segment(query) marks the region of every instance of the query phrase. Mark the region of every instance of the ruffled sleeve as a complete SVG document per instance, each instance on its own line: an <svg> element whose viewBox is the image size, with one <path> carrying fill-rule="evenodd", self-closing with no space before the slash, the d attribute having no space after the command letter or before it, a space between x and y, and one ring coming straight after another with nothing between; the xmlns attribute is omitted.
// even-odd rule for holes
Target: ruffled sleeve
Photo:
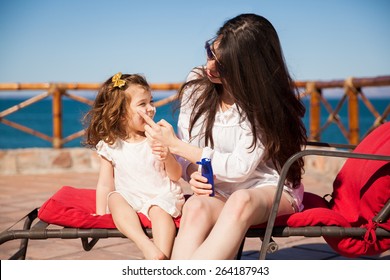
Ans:
<svg viewBox="0 0 390 280"><path fill-rule="evenodd" d="M110 154L110 150L107 143L105 143L102 139L101 142L100 140L96 146L97 154L103 157L112 162L113 160Z"/></svg>

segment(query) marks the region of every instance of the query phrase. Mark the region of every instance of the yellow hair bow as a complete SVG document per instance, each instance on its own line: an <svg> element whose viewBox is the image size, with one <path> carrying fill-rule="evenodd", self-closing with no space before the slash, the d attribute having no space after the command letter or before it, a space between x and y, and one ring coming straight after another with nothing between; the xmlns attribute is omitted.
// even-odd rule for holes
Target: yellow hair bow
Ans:
<svg viewBox="0 0 390 280"><path fill-rule="evenodd" d="M123 73L119 72L113 76L112 81L114 83L113 87L117 87L120 88L124 86L126 84L125 80L122 80L121 78L122 74Z"/></svg>

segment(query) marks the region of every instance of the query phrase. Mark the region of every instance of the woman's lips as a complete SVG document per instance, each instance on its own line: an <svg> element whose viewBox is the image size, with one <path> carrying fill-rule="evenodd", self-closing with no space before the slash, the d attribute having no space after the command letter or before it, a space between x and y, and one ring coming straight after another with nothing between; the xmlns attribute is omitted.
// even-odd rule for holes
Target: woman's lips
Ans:
<svg viewBox="0 0 390 280"><path fill-rule="evenodd" d="M212 71L211 72L208 68L206 71L207 76L211 78L215 78L213 79L218 78L218 77L213 74Z"/></svg>

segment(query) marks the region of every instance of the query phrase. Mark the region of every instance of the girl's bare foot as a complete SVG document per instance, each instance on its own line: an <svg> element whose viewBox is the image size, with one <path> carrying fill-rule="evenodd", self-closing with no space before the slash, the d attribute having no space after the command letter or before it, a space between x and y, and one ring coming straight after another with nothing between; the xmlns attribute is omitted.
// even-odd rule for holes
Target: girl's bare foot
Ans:
<svg viewBox="0 0 390 280"><path fill-rule="evenodd" d="M157 257L153 259L156 260L168 260L168 259L161 251L161 254L155 256Z"/></svg>
<svg viewBox="0 0 390 280"><path fill-rule="evenodd" d="M154 243L151 241L149 242L146 243L148 244L144 244L138 248L140 248L140 249L143 253L145 257L145 259L150 260L164 260L168 259L162 251L156 247Z"/></svg>

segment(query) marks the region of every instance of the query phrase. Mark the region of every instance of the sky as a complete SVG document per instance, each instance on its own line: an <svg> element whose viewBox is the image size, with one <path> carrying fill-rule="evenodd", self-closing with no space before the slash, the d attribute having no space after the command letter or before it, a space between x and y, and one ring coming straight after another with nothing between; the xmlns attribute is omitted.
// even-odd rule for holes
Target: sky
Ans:
<svg viewBox="0 0 390 280"><path fill-rule="evenodd" d="M91 83L102 82L117 72L144 74L150 83L182 83L192 68L205 63L204 42L213 37L225 21L241 13L256 13L270 20L278 32L287 64L293 79L302 81L311 80L337 80L352 77L372 77L390 75L390 0L242 0L236 1L222 0L170 1L148 0L144 1L136 0L0 0L0 83L11 82L70 82Z"/></svg>

